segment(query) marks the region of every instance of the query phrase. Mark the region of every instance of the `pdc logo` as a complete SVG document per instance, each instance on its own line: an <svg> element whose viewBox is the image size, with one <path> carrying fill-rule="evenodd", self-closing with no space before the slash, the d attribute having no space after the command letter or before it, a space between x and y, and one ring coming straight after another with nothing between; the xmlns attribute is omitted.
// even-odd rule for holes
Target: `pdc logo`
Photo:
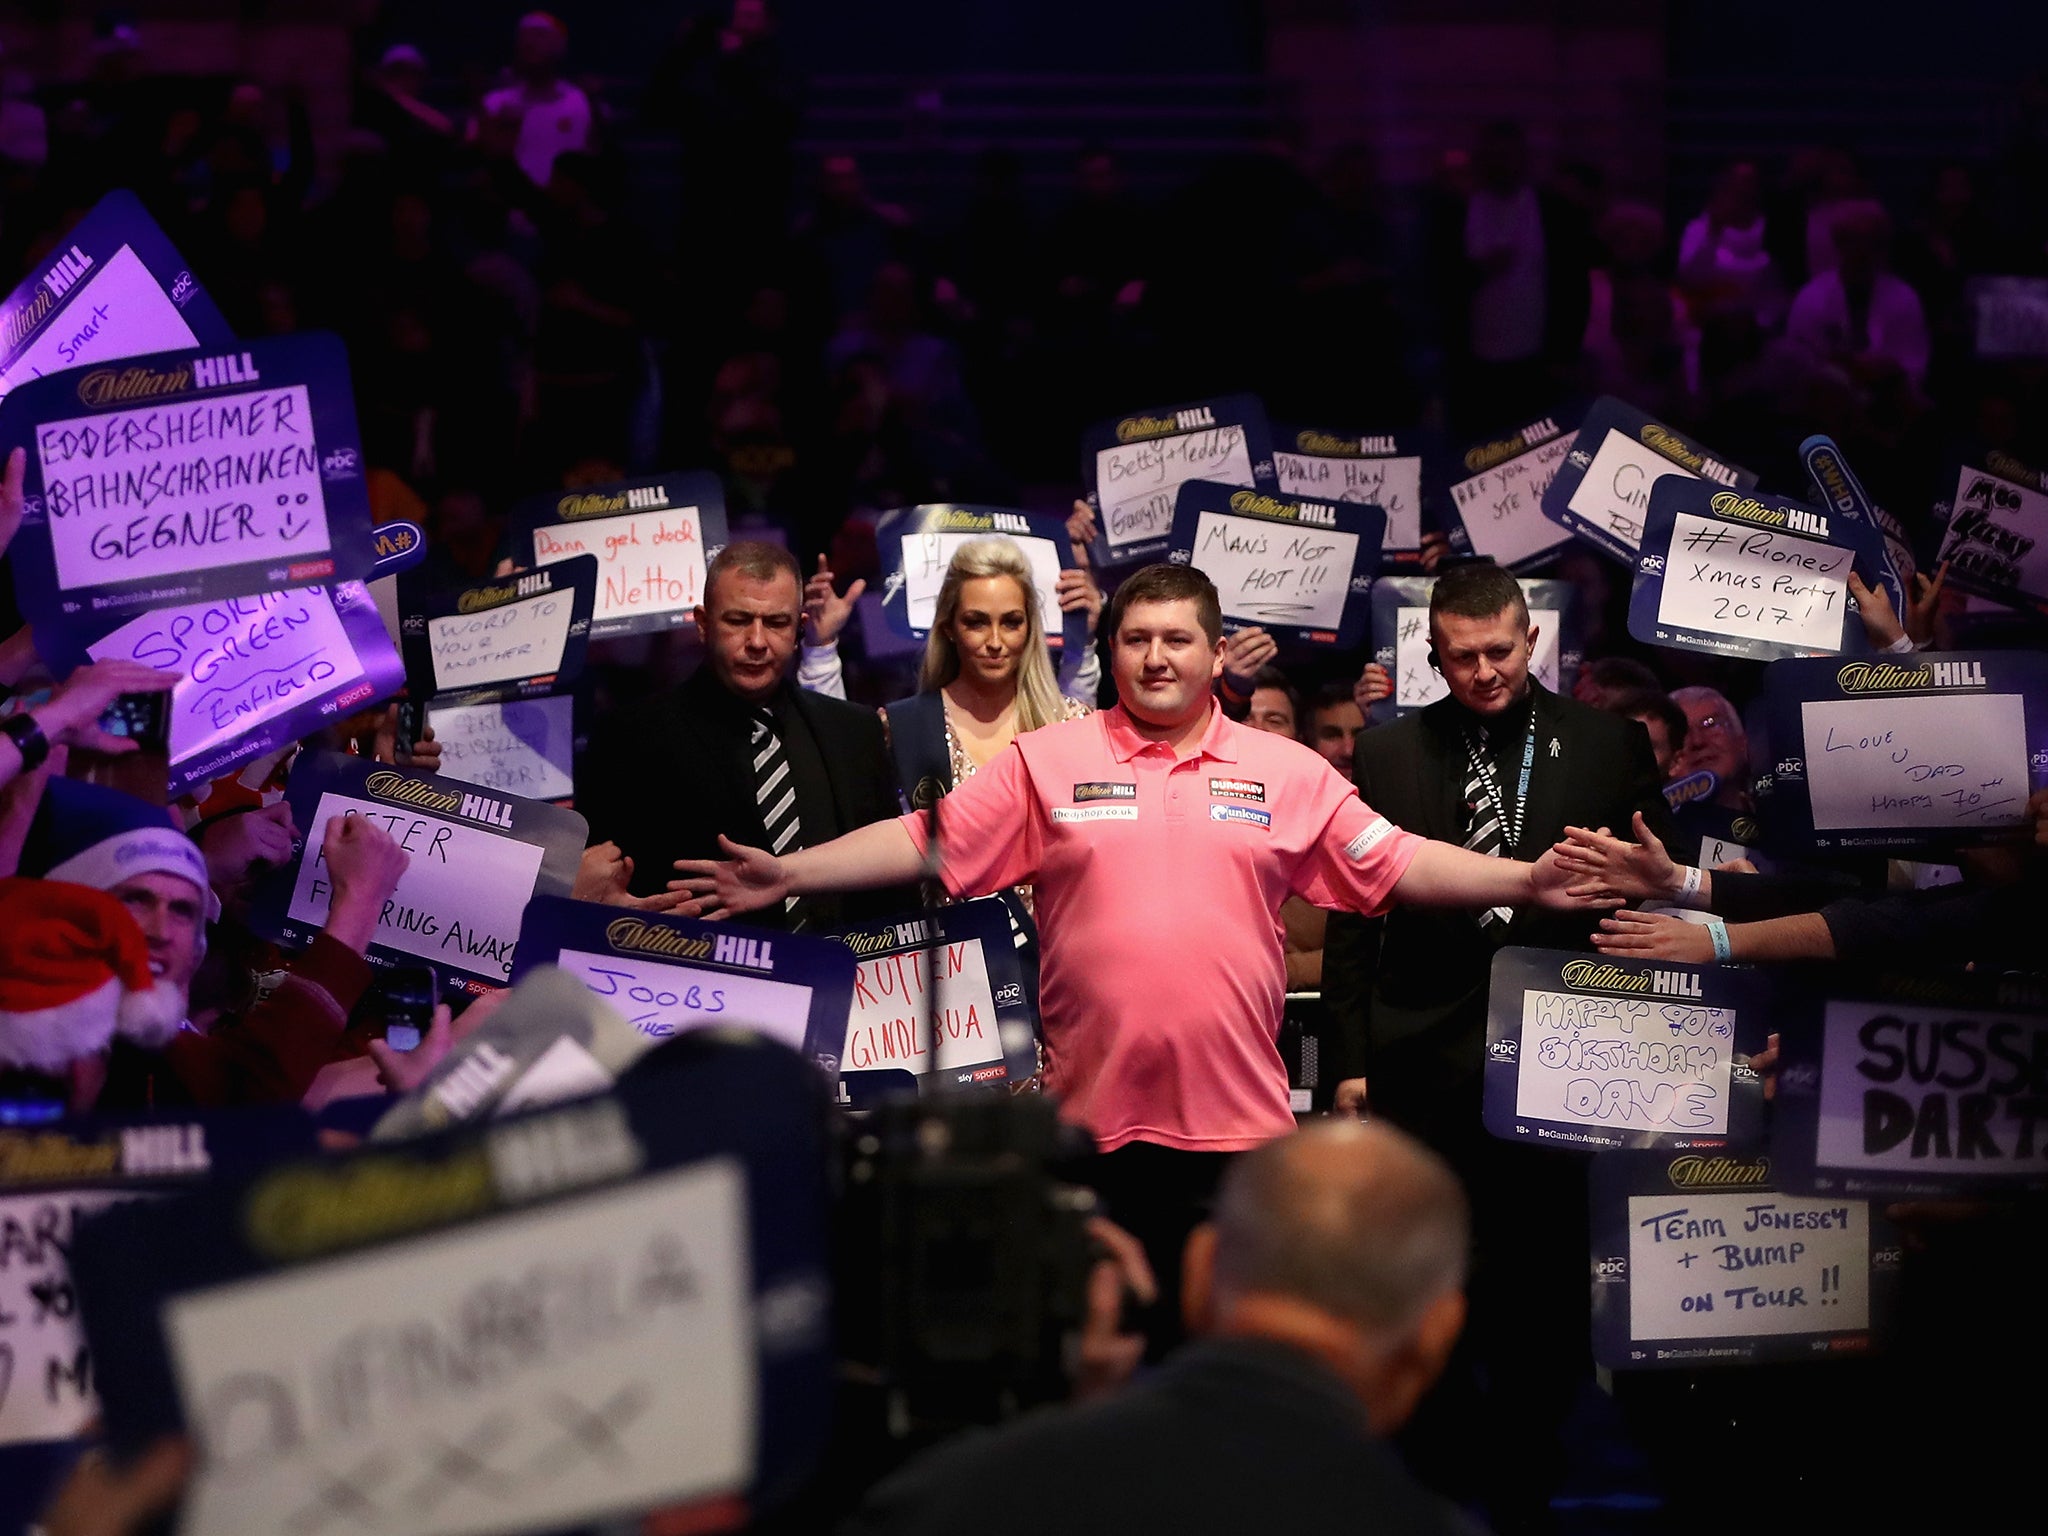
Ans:
<svg viewBox="0 0 2048 1536"><path fill-rule="evenodd" d="M1596 1259L1593 1263L1593 1277L1596 1282L1613 1282L1626 1280L1628 1272L1627 1266L1628 1262L1625 1257L1616 1256Z"/></svg>
<svg viewBox="0 0 2048 1536"><path fill-rule="evenodd" d="M1488 1048L1488 1058L1495 1061L1512 1062L1517 1060L1519 1042L1509 1039L1493 1041Z"/></svg>
<svg viewBox="0 0 2048 1536"><path fill-rule="evenodd" d="M994 1001L998 1006L1021 1005L1023 1001L1023 991L1019 983L1009 983L995 990Z"/></svg>

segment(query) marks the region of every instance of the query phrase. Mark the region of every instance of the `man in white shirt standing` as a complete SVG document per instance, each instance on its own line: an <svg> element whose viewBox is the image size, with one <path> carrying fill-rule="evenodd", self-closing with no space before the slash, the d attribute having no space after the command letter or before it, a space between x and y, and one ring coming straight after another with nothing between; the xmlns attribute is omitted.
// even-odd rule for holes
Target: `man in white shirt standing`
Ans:
<svg viewBox="0 0 2048 1536"><path fill-rule="evenodd" d="M516 28L513 72L517 82L486 94L482 104L482 117L487 124L509 126L516 123L512 154L525 175L539 187L547 184L557 155L590 148L593 110L583 90L560 77L559 66L567 45L566 27L550 13L536 11L523 17Z"/></svg>

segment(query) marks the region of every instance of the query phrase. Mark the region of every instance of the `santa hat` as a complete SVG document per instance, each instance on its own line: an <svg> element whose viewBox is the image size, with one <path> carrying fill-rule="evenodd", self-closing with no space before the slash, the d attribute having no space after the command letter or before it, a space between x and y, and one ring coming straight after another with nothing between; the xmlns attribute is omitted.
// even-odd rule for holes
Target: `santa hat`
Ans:
<svg viewBox="0 0 2048 1536"><path fill-rule="evenodd" d="M22 851L21 870L50 880L67 881L106 891L141 873L163 873L187 880L203 895L208 921L218 920L221 906L211 890L204 856L167 810L112 788L66 778L50 779Z"/></svg>
<svg viewBox="0 0 2048 1536"><path fill-rule="evenodd" d="M72 1062L105 1048L115 1032L166 1035L175 1029L185 1007L182 989L152 976L147 942L132 916L118 899L86 886L64 882L10 877L0 880L0 1063L49 1074L63 1073Z"/></svg>

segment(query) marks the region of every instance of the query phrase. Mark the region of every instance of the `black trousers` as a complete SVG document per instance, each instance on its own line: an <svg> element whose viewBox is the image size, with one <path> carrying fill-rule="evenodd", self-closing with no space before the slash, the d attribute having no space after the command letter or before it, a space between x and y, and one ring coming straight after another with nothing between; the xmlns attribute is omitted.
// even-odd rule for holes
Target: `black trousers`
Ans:
<svg viewBox="0 0 2048 1536"><path fill-rule="evenodd" d="M1187 1151L1139 1141L1094 1156L1082 1170L1082 1181L1095 1191L1107 1217L1142 1243L1159 1287L1157 1302L1127 1316L1127 1325L1146 1334L1148 1359L1156 1359L1184 1338L1180 1299L1183 1250L1190 1232L1210 1215L1219 1182L1232 1153Z"/></svg>

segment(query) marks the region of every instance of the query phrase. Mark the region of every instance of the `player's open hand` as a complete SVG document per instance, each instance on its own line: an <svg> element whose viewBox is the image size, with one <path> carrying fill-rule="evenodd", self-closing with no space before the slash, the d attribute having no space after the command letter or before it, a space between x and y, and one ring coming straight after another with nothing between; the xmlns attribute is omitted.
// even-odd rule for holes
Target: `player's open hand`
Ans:
<svg viewBox="0 0 2048 1536"><path fill-rule="evenodd" d="M772 906L790 893L783 861L767 850L741 845L721 835L718 844L730 857L723 860L676 860L674 867L682 878L669 882L669 891L682 893L688 898L674 909L681 916L717 920Z"/></svg>

